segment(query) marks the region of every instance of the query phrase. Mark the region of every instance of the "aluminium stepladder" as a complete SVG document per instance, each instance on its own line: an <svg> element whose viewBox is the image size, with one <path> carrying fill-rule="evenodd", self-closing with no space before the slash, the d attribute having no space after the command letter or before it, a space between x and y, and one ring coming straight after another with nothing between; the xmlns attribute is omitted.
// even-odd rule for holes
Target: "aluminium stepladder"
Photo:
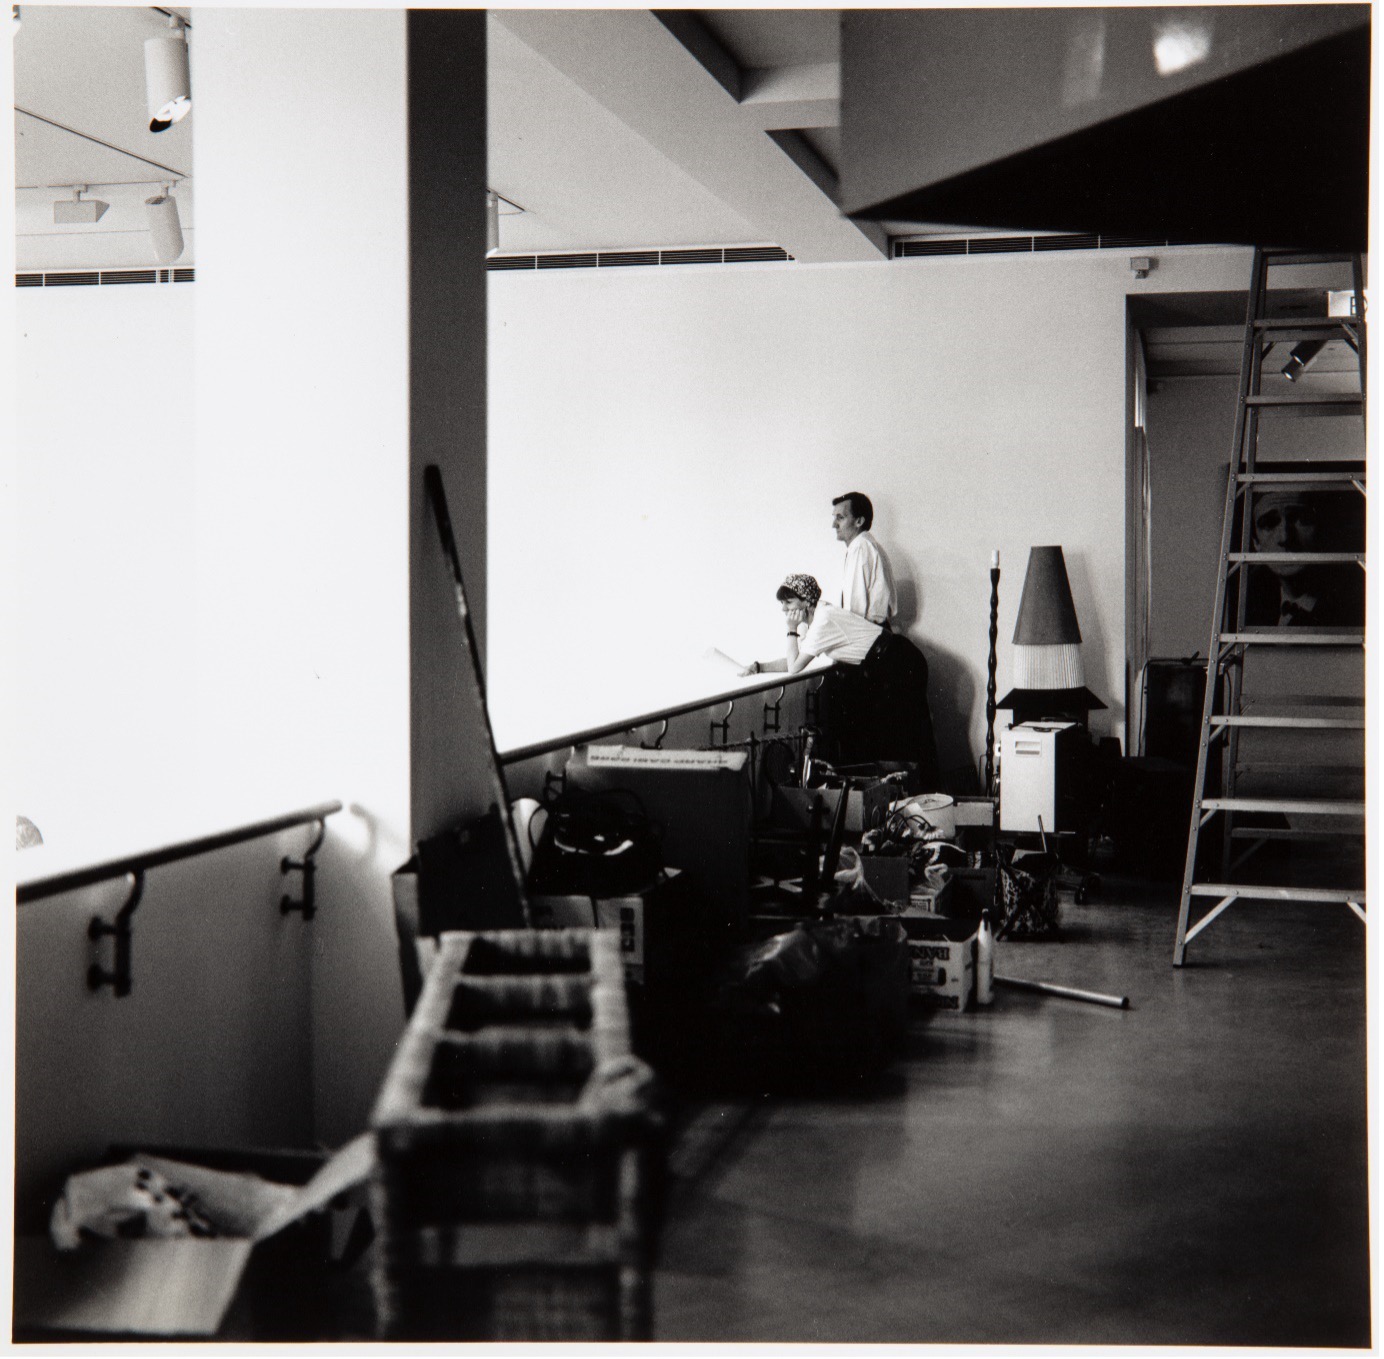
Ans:
<svg viewBox="0 0 1384 1359"><path fill-rule="evenodd" d="M1188 943L1235 902L1298 901L1347 906L1365 920L1363 857L1352 845L1337 857L1329 846L1360 841L1364 828L1364 714L1363 511L1354 550L1303 550L1285 541L1262 550L1256 532L1258 506L1292 501L1342 504L1331 496L1354 498L1362 512L1366 486L1364 460L1304 456L1260 462L1261 420L1297 416L1309 432L1325 417L1365 420L1366 352L1362 264L1358 255L1256 248L1249 291L1234 441L1230 460L1196 773L1173 961L1182 967ZM1330 627L1297 610L1282 582L1268 614L1254 614L1255 585L1278 568L1289 581L1307 571L1353 573L1342 593L1360 596L1358 623L1318 609ZM1289 315L1268 286L1271 269L1341 270L1348 267L1349 288L1335 287L1352 302L1348 315ZM1326 844L1326 867L1349 881L1267 881L1258 852L1280 840ZM1341 374L1325 389L1300 381L1305 366L1330 343L1354 354L1353 373ZM1274 662L1287 662L1302 693L1270 683L1258 694L1253 679L1272 679ZM1295 365L1295 381L1280 381L1270 363L1293 345L1283 376ZM1289 759L1244 758L1247 740ZM1311 758L1303 743L1326 743L1324 763ZM1325 677L1346 675L1348 693L1333 692ZM1189 921L1196 900L1214 903L1194 922ZM1206 867L1216 845L1219 839L1219 871ZM1251 787L1256 775L1269 781L1268 789Z"/></svg>

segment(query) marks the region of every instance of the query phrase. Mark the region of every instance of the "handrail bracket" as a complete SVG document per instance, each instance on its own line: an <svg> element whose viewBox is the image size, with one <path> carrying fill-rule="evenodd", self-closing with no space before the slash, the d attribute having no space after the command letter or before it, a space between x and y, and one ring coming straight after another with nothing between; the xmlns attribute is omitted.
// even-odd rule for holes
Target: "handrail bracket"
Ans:
<svg viewBox="0 0 1384 1359"><path fill-rule="evenodd" d="M300 860L285 856L281 859L280 870L281 876L295 871L303 873L302 899L295 901L287 893L280 899L280 914L286 916L293 912L301 912L304 922L313 920L316 911L315 900L315 868L314 857L322 846L325 836L325 818L318 821L318 832Z"/></svg>
<svg viewBox="0 0 1384 1359"><path fill-rule="evenodd" d="M130 872L131 890L111 924L99 916L92 917L88 926L88 938L94 942L110 935L114 941L113 969L107 970L98 963L91 963L87 973L87 988L94 992L111 985L115 998L128 997L132 988L132 940L131 919L140 902L144 886L144 873L142 869Z"/></svg>

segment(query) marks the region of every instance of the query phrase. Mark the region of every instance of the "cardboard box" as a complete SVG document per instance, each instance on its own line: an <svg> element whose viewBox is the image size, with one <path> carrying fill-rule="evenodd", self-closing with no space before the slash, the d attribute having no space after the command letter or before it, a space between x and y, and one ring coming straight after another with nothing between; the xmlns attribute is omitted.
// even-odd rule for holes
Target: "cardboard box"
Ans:
<svg viewBox="0 0 1384 1359"><path fill-rule="evenodd" d="M947 914L952 893L952 883L949 879L938 886L933 886L925 882L921 882L913 886L908 894L904 915L929 915L934 916Z"/></svg>
<svg viewBox="0 0 1384 1359"><path fill-rule="evenodd" d="M749 856L751 808L746 788L746 751L644 750L640 747L591 745L577 748L565 767L569 786L578 793L597 793L621 789L633 794L648 817L662 827L661 855L663 863L684 870L688 888L701 904L702 929L732 938L742 926L748 906Z"/></svg>
<svg viewBox="0 0 1384 1359"><path fill-rule="evenodd" d="M627 983L644 984L668 966L670 951L695 925L696 910L678 868L666 868L664 878L640 892L605 898L573 895L532 895L529 902L534 928L598 928L619 932L621 958Z"/></svg>
<svg viewBox="0 0 1384 1359"><path fill-rule="evenodd" d="M823 803L824 826L830 826L841 790L832 788L804 788L780 785L774 788L772 817L779 823L803 829L809 827L813 801L819 797ZM881 824L898 789L897 783L880 781L864 787L850 789L845 826L846 831L858 833Z"/></svg>
<svg viewBox="0 0 1384 1359"><path fill-rule="evenodd" d="M255 1247L367 1179L374 1165L374 1138L365 1133L330 1158L305 1186L282 1185L251 1175L143 1155L130 1159L161 1174L170 1184L195 1193L201 1210L226 1234L215 1238L85 1240L73 1250L59 1251L49 1237L25 1236L16 1238L13 1324L17 1333L38 1336L45 1332L98 1333L105 1336L211 1337L220 1329Z"/></svg>
<svg viewBox="0 0 1384 1359"><path fill-rule="evenodd" d="M908 937L911 977L911 994L927 1001L943 1013L961 1013L971 1006L974 989L974 962L976 930L968 924L929 917L904 915L899 917Z"/></svg>

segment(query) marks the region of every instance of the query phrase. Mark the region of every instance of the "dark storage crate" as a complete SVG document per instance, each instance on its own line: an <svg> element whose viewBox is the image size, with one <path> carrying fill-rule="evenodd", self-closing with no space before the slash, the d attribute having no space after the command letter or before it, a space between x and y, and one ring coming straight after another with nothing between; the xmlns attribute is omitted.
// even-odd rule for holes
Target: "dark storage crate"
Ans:
<svg viewBox="0 0 1384 1359"><path fill-rule="evenodd" d="M632 1057L618 937L609 932L569 929L445 934L371 1117L379 1163L371 1197L378 1232L375 1293L380 1335L397 1340L612 1340L649 1338L654 1122L640 1064Z"/></svg>

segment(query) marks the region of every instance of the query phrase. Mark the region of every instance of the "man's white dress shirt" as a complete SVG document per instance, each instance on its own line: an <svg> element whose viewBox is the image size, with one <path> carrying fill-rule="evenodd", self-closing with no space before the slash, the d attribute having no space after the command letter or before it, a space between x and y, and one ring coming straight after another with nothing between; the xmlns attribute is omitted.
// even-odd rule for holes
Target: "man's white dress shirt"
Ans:
<svg viewBox="0 0 1384 1359"><path fill-rule="evenodd" d="M842 607L877 624L882 624L898 611L892 571L886 555L868 531L862 531L847 545L841 599Z"/></svg>

